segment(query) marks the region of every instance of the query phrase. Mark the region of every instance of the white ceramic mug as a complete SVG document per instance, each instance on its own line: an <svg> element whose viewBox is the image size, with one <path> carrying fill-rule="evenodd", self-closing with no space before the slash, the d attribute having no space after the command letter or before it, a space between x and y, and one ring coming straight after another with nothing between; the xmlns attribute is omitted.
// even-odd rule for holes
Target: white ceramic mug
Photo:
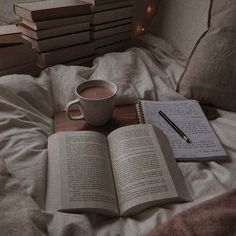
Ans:
<svg viewBox="0 0 236 236"><path fill-rule="evenodd" d="M66 107L66 113L68 118L72 120L79 120L84 119L90 124L96 126L104 125L106 123L111 119L113 110L115 105L115 101L117 90L117 86L113 83L108 81L102 80L91 80L83 82L77 85L75 89L76 99L68 103ZM75 104L79 105L81 115L77 116L72 116L70 113L70 107Z"/></svg>

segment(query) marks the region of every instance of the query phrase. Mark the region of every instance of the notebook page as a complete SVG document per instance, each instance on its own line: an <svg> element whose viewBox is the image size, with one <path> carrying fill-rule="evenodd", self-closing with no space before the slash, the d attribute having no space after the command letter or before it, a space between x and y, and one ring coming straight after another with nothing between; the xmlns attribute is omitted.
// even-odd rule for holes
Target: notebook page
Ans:
<svg viewBox="0 0 236 236"><path fill-rule="evenodd" d="M202 110L199 104L196 100L166 101L148 101L142 100L141 102L144 119L146 123L150 123L160 128L167 136L174 154L175 158L183 160L210 160L223 159L227 155L224 149L215 133ZM184 139L180 137L178 133L161 117L159 113L160 110L164 112L184 133L190 139L191 143L187 143Z"/></svg>

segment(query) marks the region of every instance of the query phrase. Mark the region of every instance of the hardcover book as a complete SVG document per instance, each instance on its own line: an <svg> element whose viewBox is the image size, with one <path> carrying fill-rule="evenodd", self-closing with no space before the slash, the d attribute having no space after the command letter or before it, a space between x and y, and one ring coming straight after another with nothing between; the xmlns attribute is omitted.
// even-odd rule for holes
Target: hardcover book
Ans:
<svg viewBox="0 0 236 236"><path fill-rule="evenodd" d="M119 128L110 133L107 137L100 133L93 131L83 131L59 132L49 137L48 144L48 169L46 199L46 209L52 211L86 213L87 212L102 214L109 216L128 216L133 215L147 208L154 206L160 206L172 202L185 201L192 200L182 173L173 157L170 147L166 138L162 131L148 124L139 124Z"/></svg>
<svg viewBox="0 0 236 236"><path fill-rule="evenodd" d="M65 26L81 23L88 22L90 22L92 18L92 16L90 13L89 15L85 15L79 16L62 18L47 20L35 22L23 18L21 19L23 24L33 29L33 30L37 30L50 29Z"/></svg>
<svg viewBox="0 0 236 236"><path fill-rule="evenodd" d="M132 6L132 4L131 0L124 0L122 1L121 0L114 2L110 1L107 3L98 5L98 4L93 5L91 9L92 9L92 12L96 12L108 10L113 9L119 8L123 7Z"/></svg>
<svg viewBox="0 0 236 236"><path fill-rule="evenodd" d="M22 3L17 3L14 7L16 15L17 15L25 19L27 19L33 21L40 21L59 18L75 16L81 15L88 14L91 12L91 4L88 3L83 1L77 0L49 0L45 1L30 2Z"/></svg>
<svg viewBox="0 0 236 236"><path fill-rule="evenodd" d="M94 54L95 55L91 55L87 56L77 59L64 63L66 65L89 65L89 67L92 66L93 62L94 58L95 60L96 55Z"/></svg>
<svg viewBox="0 0 236 236"><path fill-rule="evenodd" d="M104 29L95 31L91 31L91 35L92 39L99 39L107 36L111 36L112 35L121 33L129 31L130 32L131 32L132 26L130 23L127 24L115 26L111 28Z"/></svg>
<svg viewBox="0 0 236 236"><path fill-rule="evenodd" d="M39 67L36 65L36 61L29 63L15 66L4 70L0 70L0 76L2 76L12 74L29 74L33 76L37 76L39 75L41 71Z"/></svg>
<svg viewBox="0 0 236 236"><path fill-rule="evenodd" d="M37 58L36 54L34 50L32 50L30 43L26 42L24 43L0 48L0 69L1 71L18 66L27 64L32 63L36 63Z"/></svg>
<svg viewBox="0 0 236 236"><path fill-rule="evenodd" d="M33 39L37 40L55 37L55 36L59 36L73 33L82 31L86 31L90 30L90 26L89 22L85 22L81 23L68 25L63 26L49 29L39 30L35 30L21 23L17 24L18 29L25 35Z"/></svg>
<svg viewBox="0 0 236 236"><path fill-rule="evenodd" d="M36 40L29 37L25 35L22 35L22 37L31 43L33 48L37 50L38 52L42 52L51 51L51 50L63 48L74 45L90 41L90 32L88 31L83 31L85 32L81 32L65 35L40 40Z"/></svg>
<svg viewBox="0 0 236 236"><path fill-rule="evenodd" d="M132 24L132 17L123 19L120 20L107 22L102 24L95 25L91 24L91 29L92 31L96 31L110 28L121 25L130 24Z"/></svg>
<svg viewBox="0 0 236 236"><path fill-rule="evenodd" d="M87 42L89 43L85 43L72 46L64 48L53 50L48 52L38 53L37 52L38 61L38 65L42 68L50 66L57 64L63 64L67 62L95 54L95 48L93 43L91 42Z"/></svg>
<svg viewBox="0 0 236 236"><path fill-rule="evenodd" d="M126 7L122 7L120 8L103 11L97 12L94 13L91 24L93 24L93 25L105 23L122 19L129 18L133 16L133 8L132 6L128 6Z"/></svg>
<svg viewBox="0 0 236 236"><path fill-rule="evenodd" d="M125 40L131 40L131 32L129 31L127 32L119 33L117 34L113 34L113 35L101 38L94 41L95 47L95 48L99 48L107 45L110 45L121 42Z"/></svg>
<svg viewBox="0 0 236 236"><path fill-rule="evenodd" d="M109 52L119 52L123 51L127 49L131 46L131 39L126 39L121 41L120 41L112 43L113 44L108 45L104 45L100 47L96 48L96 52L98 55L102 55Z"/></svg>
<svg viewBox="0 0 236 236"><path fill-rule="evenodd" d="M116 4L118 2L125 2L128 0L84 0L87 2L95 6L100 5L112 4Z"/></svg>
<svg viewBox="0 0 236 236"><path fill-rule="evenodd" d="M0 47L6 46L12 44L18 44L23 43L23 41L21 37L21 33L17 27L15 26L17 25L3 25L1 26L0 27Z"/></svg>

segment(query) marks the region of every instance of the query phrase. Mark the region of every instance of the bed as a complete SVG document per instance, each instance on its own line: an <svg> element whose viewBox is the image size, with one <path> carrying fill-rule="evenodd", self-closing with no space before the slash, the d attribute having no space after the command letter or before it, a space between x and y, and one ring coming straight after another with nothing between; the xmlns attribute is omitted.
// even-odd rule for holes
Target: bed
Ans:
<svg viewBox="0 0 236 236"><path fill-rule="evenodd" d="M37 78L27 75L8 75L0 78L0 153L1 158L0 167L0 235L141 235L235 235L236 205L235 187L236 173L236 85L235 70L236 66L235 41L235 17L236 5L234 0L219 1L221 0L200 1L195 5L196 1L176 0L166 1L162 8L167 8L171 17L164 21L159 20L160 15L152 22L149 33L144 35L129 49L123 52L108 53L101 57L95 58L93 67L71 66L58 65L45 69ZM136 103L137 99L162 100L176 100L188 98L198 99L201 103L209 105L218 112L218 117L210 121L211 124L228 154L230 160L226 162L196 162L178 163L188 185L193 201L188 203L170 204L163 207L155 207L144 211L131 218L108 218L98 215L73 214L48 212L44 209L45 189L47 165L47 139L53 132L53 114L64 110L66 103L74 98L74 88L77 83L92 79L100 79L114 81L118 86L117 105ZM219 55L223 55L227 65L223 66L222 61L216 60L221 66L216 66L209 58L205 58L201 55L211 55L211 51L200 55L199 50L203 50L216 32L230 33L220 36L220 42L224 42L223 50L228 53L223 54L218 51L218 57L214 54L214 59L221 58ZM170 34L175 24L181 25L181 18L174 22L172 11L179 15L182 8L178 8L180 2L187 5L187 13L183 15L183 22L195 25L200 14L203 19L199 22L194 38L192 32L176 30L174 34ZM211 92L211 83L214 88L220 85L220 89L212 95L199 92L199 82ZM195 76L198 67L203 69L204 65L214 65L213 67L207 66L209 77L203 76L203 82L200 75ZM199 57L204 61L203 65L196 62ZM212 78L214 72L214 80L206 82L206 78ZM193 15L189 13L189 9L196 10ZM217 21L220 27L225 30L217 30ZM230 30L227 31L227 22L230 22ZM156 28L156 24L165 24L165 28L161 25ZM191 17L191 21L185 18Z"/></svg>

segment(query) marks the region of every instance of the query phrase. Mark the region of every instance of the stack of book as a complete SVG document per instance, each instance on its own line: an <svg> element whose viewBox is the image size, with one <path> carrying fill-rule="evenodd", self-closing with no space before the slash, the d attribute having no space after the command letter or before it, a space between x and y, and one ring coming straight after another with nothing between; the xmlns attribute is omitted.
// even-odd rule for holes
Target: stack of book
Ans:
<svg viewBox="0 0 236 236"><path fill-rule="evenodd" d="M30 44L21 37L21 33L15 25L4 25L0 27L0 56L1 54L0 61L0 76L11 74L29 74L36 75L39 73L39 69L36 64L37 59L36 54L32 49Z"/></svg>
<svg viewBox="0 0 236 236"><path fill-rule="evenodd" d="M131 38L132 25L133 11L132 0L84 0L92 4L92 10L93 16L91 22L91 36L94 41L96 52L99 55L112 51L118 51L123 50L130 46Z"/></svg>
<svg viewBox="0 0 236 236"><path fill-rule="evenodd" d="M95 53L95 48L90 36L90 22L92 17L91 10L91 5L90 3L78 0L47 0L45 1L31 2L15 4L15 14L21 17L21 21L18 25L18 27L22 33L22 37L31 43L33 48L37 53L37 62L40 67L44 68L58 64L82 65L82 64L91 62L93 60Z"/></svg>

